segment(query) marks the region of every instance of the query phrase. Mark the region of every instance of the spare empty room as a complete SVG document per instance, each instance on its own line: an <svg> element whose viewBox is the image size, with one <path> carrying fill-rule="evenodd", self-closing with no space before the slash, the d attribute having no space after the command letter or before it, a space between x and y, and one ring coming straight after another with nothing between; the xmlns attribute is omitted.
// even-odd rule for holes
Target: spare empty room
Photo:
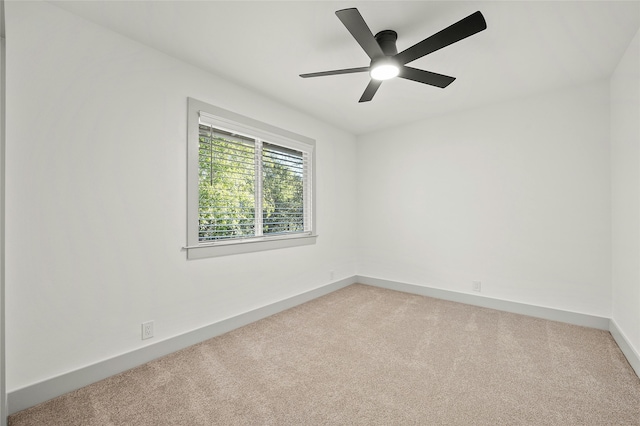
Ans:
<svg viewBox="0 0 640 426"><path fill-rule="evenodd" d="M3 1L3 106L3 315L2 418L82 387L304 303L363 288L394 290L609 332L630 372L640 373L640 1L511 2L380 1L203 2ZM252 191L249 197L251 224L239 226L241 237L208 233L215 221L203 213L203 139L212 147L223 139L237 147L251 146ZM397 52L401 52L480 10L487 26L405 65L449 77L446 87L419 83L408 70L382 84L368 75L371 53L350 31L361 16L373 35L388 29L397 33ZM270 202L284 194L300 207L296 231L286 231ZM271 165L287 159L287 190L274 195ZM360 71L309 78L300 74L356 68ZM362 99L373 84L375 97ZM407 331L421 325L406 322Z"/></svg>

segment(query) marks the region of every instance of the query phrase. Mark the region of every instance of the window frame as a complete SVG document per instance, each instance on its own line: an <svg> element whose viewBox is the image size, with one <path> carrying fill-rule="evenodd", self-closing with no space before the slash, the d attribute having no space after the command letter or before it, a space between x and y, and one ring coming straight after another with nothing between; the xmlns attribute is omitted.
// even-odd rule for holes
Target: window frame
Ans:
<svg viewBox="0 0 640 426"><path fill-rule="evenodd" d="M187 252L187 259L197 259L293 247L315 244L317 236L316 230L315 149L315 140L192 98L188 98L187 141L188 146L187 165L187 244L184 248ZM306 214L311 222L310 231L303 233L231 239L201 242L199 238L199 128L201 115L210 125L259 138L269 143L306 152L309 156L308 167L309 193Z"/></svg>

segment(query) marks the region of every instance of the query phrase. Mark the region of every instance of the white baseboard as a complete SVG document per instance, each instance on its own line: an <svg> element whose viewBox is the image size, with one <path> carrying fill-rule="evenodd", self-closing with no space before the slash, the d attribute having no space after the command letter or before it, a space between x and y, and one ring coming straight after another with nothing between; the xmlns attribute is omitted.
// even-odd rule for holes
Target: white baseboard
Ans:
<svg viewBox="0 0 640 426"><path fill-rule="evenodd" d="M373 286L420 295L498 310L540 318L609 331L609 318L601 317L526 304L517 302L491 298L483 296L427 287L414 284L410 284L364 276L356 276L356 282Z"/></svg>
<svg viewBox="0 0 640 426"><path fill-rule="evenodd" d="M629 363L639 377L640 377L640 355L633 347L624 333L620 329L618 325L613 318L612 320L611 318L609 330L614 339L627 359Z"/></svg>
<svg viewBox="0 0 640 426"><path fill-rule="evenodd" d="M356 282L356 277L352 276L283 300L183 334L135 350L58 376L41 382L8 392L7 397L8 414L12 414L27 408L133 368L158 358L201 342L288 309L338 290Z"/></svg>

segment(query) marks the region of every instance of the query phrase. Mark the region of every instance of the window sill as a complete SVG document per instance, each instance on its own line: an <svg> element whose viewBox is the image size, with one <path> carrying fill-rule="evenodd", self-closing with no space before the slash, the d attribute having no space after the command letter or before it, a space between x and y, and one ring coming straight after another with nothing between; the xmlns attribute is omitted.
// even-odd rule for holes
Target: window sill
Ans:
<svg viewBox="0 0 640 426"><path fill-rule="evenodd" d="M300 236L292 236L270 239L252 240L248 240L236 242L224 242L209 244L204 244L197 246L192 246L183 248L187 251L187 259L199 259L262 251L316 244L317 235L304 235Z"/></svg>

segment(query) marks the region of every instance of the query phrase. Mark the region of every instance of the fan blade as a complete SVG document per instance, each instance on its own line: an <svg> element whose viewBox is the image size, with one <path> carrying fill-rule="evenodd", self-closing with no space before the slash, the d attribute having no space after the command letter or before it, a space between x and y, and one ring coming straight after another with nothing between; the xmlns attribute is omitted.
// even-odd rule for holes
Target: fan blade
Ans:
<svg viewBox="0 0 640 426"><path fill-rule="evenodd" d="M486 29L487 28L485 20L481 12L478 11L472 14L437 33L399 53L395 57L401 64L405 64L415 60L435 51L461 40Z"/></svg>
<svg viewBox="0 0 640 426"><path fill-rule="evenodd" d="M402 66L400 70L399 77L418 82L442 88L446 87L453 82L456 78L448 76L427 71L406 66Z"/></svg>
<svg viewBox="0 0 640 426"><path fill-rule="evenodd" d="M362 102L366 102L371 101L371 100L375 94L382 83L382 80L377 80L371 79L369 83L359 101L360 103Z"/></svg>
<svg viewBox="0 0 640 426"><path fill-rule="evenodd" d="M360 68L355 68L335 70L329 71L311 73L301 74L299 76L303 78L316 77L334 75L347 74L352 73L365 72L369 71L369 67L358 67Z"/></svg>
<svg viewBox="0 0 640 426"><path fill-rule="evenodd" d="M352 8L335 11L337 16L356 40L370 58L373 59L385 56L380 46L374 37L371 31L359 12L356 8Z"/></svg>

